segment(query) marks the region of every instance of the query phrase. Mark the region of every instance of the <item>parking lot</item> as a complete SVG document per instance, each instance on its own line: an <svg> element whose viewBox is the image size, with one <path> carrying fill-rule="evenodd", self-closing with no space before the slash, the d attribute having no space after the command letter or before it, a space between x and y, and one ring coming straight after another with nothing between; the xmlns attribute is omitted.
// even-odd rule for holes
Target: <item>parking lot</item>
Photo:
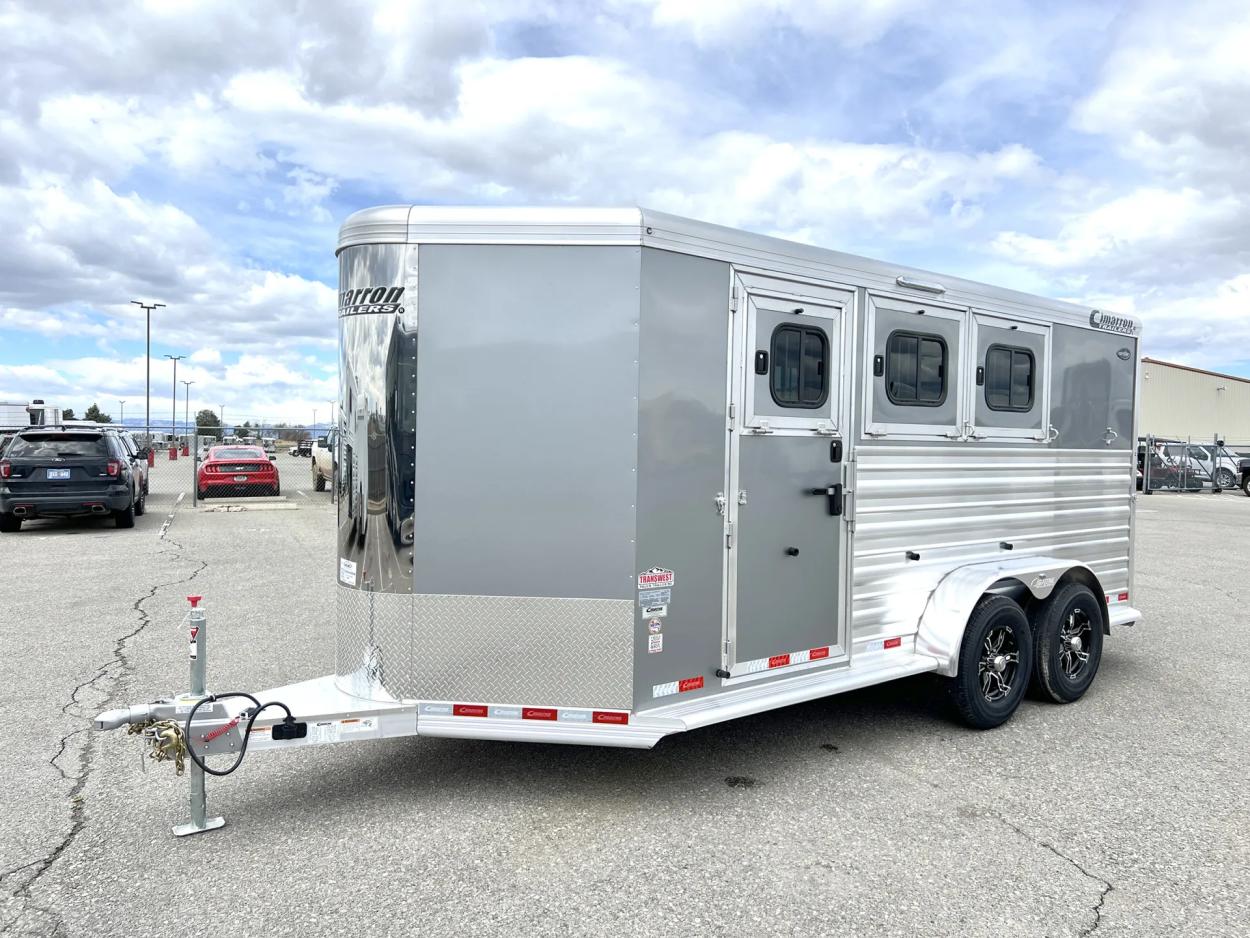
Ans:
<svg viewBox="0 0 1250 938"><path fill-rule="evenodd" d="M972 733L949 719L928 676L775 711L664 740L651 752L415 738L252 754L233 777L209 780L210 811L227 817L224 830L184 840L169 836L169 826L185 819L187 783L167 765L143 765L138 739L87 730L95 712L186 687L185 595L203 594L210 618L209 677L213 690L258 690L333 671L335 536L329 493L312 491L307 460L281 454L282 498L192 507L189 468L157 460L147 513L130 532L98 520L34 522L0 540L0 704L5 758L0 761L0 857L4 930L15 935L166 935L187 929L218 935L605 935L1016 935L1242 935L1250 887L1250 726L1245 576L1250 499L1240 494L1160 494L1139 498L1135 603L1146 620L1107 641L1100 676L1083 702L1065 708L1030 701L999 731Z"/></svg>

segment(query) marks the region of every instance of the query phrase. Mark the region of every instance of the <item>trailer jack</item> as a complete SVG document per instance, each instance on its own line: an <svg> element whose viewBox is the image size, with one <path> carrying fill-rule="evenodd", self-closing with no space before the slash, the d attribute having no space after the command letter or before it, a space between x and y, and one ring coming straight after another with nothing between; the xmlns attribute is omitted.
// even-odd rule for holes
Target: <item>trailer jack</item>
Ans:
<svg viewBox="0 0 1250 938"><path fill-rule="evenodd" d="M183 775L186 755L192 755L189 802L190 821L172 827L173 834L180 837L220 828L226 823L222 816L207 817L204 763L188 747L190 719L197 711L204 710L205 717L225 711L215 698L207 697L205 690L207 651L206 614L199 604L203 597L190 595L191 610L188 617L191 694L103 712L93 721L96 729L114 729L127 724L129 734L142 736L151 746L149 757L158 762L173 761L177 775ZM179 723L178 717L187 714L185 725Z"/></svg>

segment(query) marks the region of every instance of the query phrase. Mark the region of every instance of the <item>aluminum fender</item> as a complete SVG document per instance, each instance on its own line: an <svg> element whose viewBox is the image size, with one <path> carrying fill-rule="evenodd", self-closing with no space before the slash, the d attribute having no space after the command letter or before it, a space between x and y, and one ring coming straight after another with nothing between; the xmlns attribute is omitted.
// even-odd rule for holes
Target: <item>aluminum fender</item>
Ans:
<svg viewBox="0 0 1250 938"><path fill-rule="evenodd" d="M1028 556L966 565L954 569L945 575L931 594L919 624L916 642L916 652L934 657L938 663L937 673L950 677L957 675L959 652L965 628L974 607L983 594L1000 580L1016 579L1038 599L1047 598L1062 575L1075 568L1083 569L1098 582L1091 570L1079 562L1049 557ZM1101 600L1102 594L1100 586L1097 592Z"/></svg>

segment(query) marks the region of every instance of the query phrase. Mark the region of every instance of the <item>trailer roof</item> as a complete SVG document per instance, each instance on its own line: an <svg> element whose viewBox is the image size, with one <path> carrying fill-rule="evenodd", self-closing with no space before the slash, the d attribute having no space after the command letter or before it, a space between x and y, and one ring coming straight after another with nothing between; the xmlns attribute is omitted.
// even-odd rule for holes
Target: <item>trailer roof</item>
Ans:
<svg viewBox="0 0 1250 938"><path fill-rule="evenodd" d="M639 207L531 207L384 205L354 212L341 226L336 254L351 245L391 243L622 245L654 247L681 253L727 260L741 267L857 285L931 302L973 307L990 304L994 311L1031 315L1091 328L1097 315L1109 312L956 277L690 219ZM1140 319L1115 313L1122 322L1131 323L1134 336L1140 337Z"/></svg>

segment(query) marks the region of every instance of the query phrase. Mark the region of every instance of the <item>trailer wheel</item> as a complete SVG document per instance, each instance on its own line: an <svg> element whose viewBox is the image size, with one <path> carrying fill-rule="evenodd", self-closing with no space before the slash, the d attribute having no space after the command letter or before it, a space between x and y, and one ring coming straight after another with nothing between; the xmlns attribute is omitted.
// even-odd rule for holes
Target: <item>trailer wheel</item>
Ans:
<svg viewBox="0 0 1250 938"><path fill-rule="evenodd" d="M951 682L952 700L961 718L969 727L987 729L1001 725L1016 711L1028 687L1034 660L1033 638L1027 617L1015 601L1005 596L988 596L979 601L968 621L961 646L958 674Z"/></svg>
<svg viewBox="0 0 1250 938"><path fill-rule="evenodd" d="M1221 489L1230 489L1236 486L1236 477L1232 471L1226 468L1221 468L1216 472L1215 481Z"/></svg>
<svg viewBox="0 0 1250 938"><path fill-rule="evenodd" d="M1243 476L1240 487L1245 495L1250 496L1250 472L1242 475Z"/></svg>
<svg viewBox="0 0 1250 938"><path fill-rule="evenodd" d="M1069 703L1078 700L1092 684L1100 664L1103 639L1101 605L1097 597L1085 586L1073 582L1054 593L1039 605L1034 616L1037 655L1033 678L1033 689L1038 697L1058 703Z"/></svg>

